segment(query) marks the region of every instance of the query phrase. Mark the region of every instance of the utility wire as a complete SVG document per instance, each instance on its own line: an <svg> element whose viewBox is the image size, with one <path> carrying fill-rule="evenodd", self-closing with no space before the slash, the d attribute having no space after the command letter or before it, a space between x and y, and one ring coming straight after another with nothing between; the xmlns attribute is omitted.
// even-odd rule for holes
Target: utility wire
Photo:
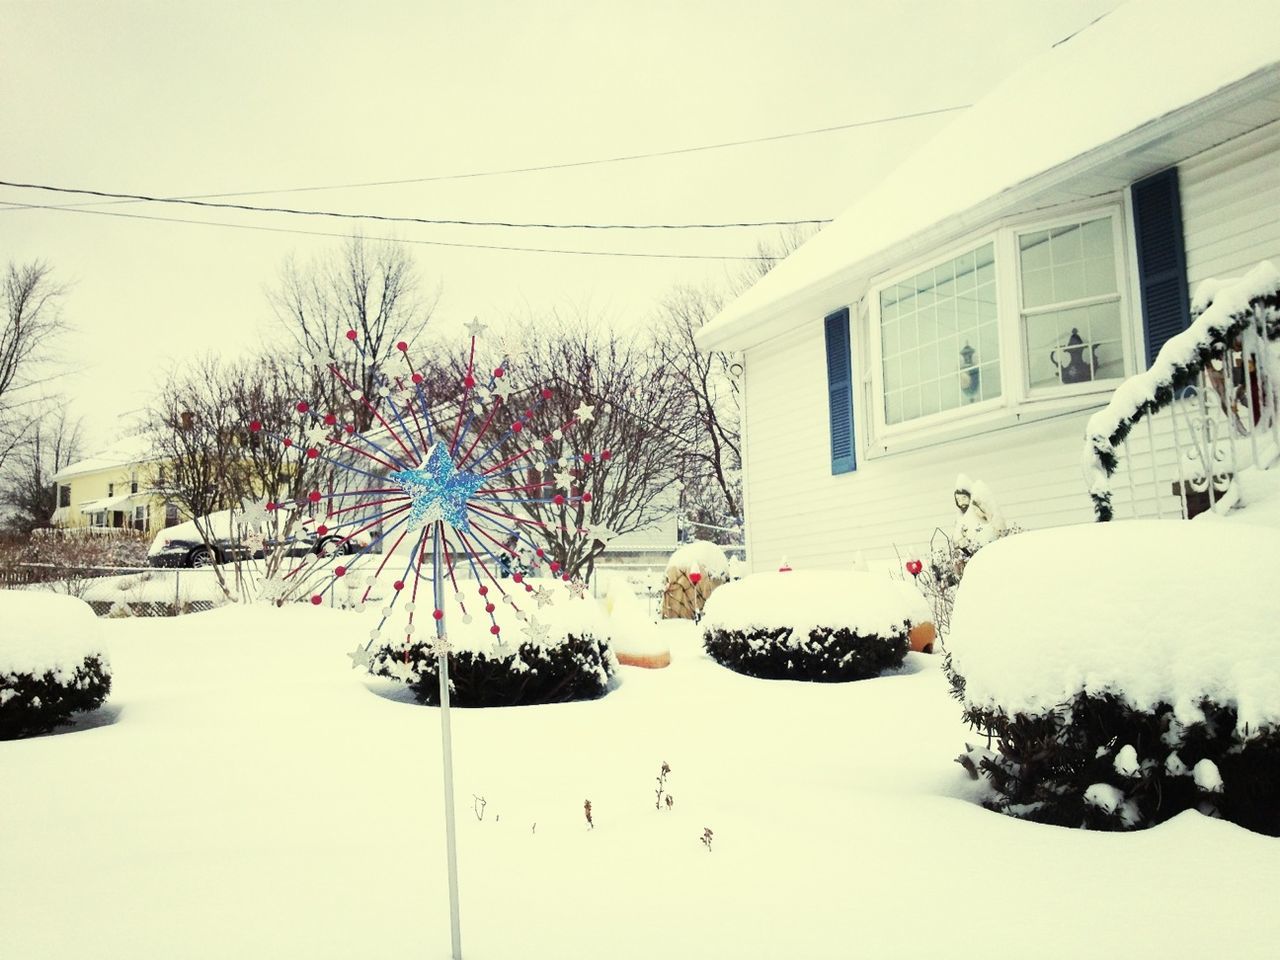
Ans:
<svg viewBox="0 0 1280 960"><path fill-rule="evenodd" d="M599 251L575 249L544 248L438 241L389 237L367 237L368 240L454 248L598 257L622 257L627 258L735 261L760 261L774 258L765 256L719 255L642 252ZM9 208L38 209L79 214L114 217L157 222L212 226L236 229L298 235L348 239L350 235L341 233L272 227L255 224L240 224L218 221L198 220L127 213L119 211L94 210L65 206L29 204L0 201L0 205Z"/></svg>
<svg viewBox="0 0 1280 960"><path fill-rule="evenodd" d="M427 218L363 213L352 213L244 204L183 198L169 198L152 195L113 192L87 188L77 188L0 180L0 186L65 194L87 195L112 199L252 212L399 223L410 223L434 226L458 226L527 229L638 230L660 229L665 230L746 228L812 225L829 223L830 219L818 218L727 223L637 224L546 223Z"/></svg>
<svg viewBox="0 0 1280 960"><path fill-rule="evenodd" d="M496 169L391 180L372 181L189 195L184 199L205 200L252 196L429 183L504 176L610 164L689 154L785 140L944 114L969 108L973 104L960 104L930 110L886 116L823 127L744 139L656 151L539 165Z"/></svg>

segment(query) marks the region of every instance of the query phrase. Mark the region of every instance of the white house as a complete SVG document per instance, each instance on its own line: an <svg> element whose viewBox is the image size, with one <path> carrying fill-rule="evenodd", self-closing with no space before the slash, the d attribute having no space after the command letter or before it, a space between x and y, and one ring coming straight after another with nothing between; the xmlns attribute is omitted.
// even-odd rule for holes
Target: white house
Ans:
<svg viewBox="0 0 1280 960"><path fill-rule="evenodd" d="M1204 278L1237 276L1262 259L1280 259L1280 7L1273 0L1133 0L1028 62L703 328L698 339L704 349L740 351L745 359L744 476L748 550L753 569L770 569L784 555L796 566L837 567L860 553L873 562L916 551L952 519L951 485L961 471L989 484L1008 518L1030 528L1089 521L1093 516L1079 462L1085 422L1124 378L1145 368L1162 343L1189 323L1188 291Z"/></svg>

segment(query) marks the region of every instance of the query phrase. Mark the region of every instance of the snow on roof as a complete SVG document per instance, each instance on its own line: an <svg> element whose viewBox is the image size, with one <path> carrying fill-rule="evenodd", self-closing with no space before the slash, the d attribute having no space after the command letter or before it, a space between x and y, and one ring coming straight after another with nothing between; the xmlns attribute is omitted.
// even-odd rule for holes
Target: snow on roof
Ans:
<svg viewBox="0 0 1280 960"><path fill-rule="evenodd" d="M861 274L889 250L998 196L1255 73L1276 70L1280 62L1280 44L1276 43L1277 10L1273 0L1132 0L1027 63L940 132L885 179L703 327L698 339L705 348L721 346L732 336L739 347L749 325L774 318L799 297Z"/></svg>
<svg viewBox="0 0 1280 960"><path fill-rule="evenodd" d="M109 447L94 456L69 464L57 472L52 478L54 482L61 482L76 476L133 464L148 462L155 458L147 438L139 433L118 440Z"/></svg>

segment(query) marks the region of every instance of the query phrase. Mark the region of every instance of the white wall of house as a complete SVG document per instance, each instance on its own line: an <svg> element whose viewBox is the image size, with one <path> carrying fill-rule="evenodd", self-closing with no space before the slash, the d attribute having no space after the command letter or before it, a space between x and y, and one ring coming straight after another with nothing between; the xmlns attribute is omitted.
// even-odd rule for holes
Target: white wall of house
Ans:
<svg viewBox="0 0 1280 960"><path fill-rule="evenodd" d="M753 570L772 570L784 555L797 568L837 568L850 565L860 552L872 566L888 566L923 552L936 526L950 532L954 517L951 493L958 472L987 482L1008 519L1030 529L1092 521L1093 513L1080 468L1085 425L1090 414L1109 399L1108 394L1086 397L1037 422L1003 425L913 450L869 456L866 448L868 392L864 384L856 388L855 419L859 433L858 470L835 476L831 475L823 317L833 304L816 305L790 332L746 350L745 472L749 559ZM1178 167L1190 290L1207 277L1239 276L1264 258L1280 264L1280 123L1273 123L1182 162ZM1142 483L1152 474L1152 455L1167 466L1173 459L1168 420L1132 434L1127 455L1137 483L1131 488L1123 471L1114 478L1116 516L1177 516L1178 503L1167 483ZM869 349L868 310L851 303L856 332L853 363L856 386ZM1138 340L1141 312L1132 283L1128 295L1134 337ZM1132 226L1125 223L1126 256L1132 258ZM863 291L842 291L852 301Z"/></svg>

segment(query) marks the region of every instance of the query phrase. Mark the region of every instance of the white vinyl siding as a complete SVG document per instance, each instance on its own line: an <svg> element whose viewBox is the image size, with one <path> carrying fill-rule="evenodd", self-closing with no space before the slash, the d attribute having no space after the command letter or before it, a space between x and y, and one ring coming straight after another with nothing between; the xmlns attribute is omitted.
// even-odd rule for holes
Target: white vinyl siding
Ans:
<svg viewBox="0 0 1280 960"><path fill-rule="evenodd" d="M1280 123L1273 123L1191 158L1179 166L1179 175L1189 287L1191 295L1202 280L1212 277L1223 278L1241 276L1260 261L1267 260L1280 264Z"/></svg>

